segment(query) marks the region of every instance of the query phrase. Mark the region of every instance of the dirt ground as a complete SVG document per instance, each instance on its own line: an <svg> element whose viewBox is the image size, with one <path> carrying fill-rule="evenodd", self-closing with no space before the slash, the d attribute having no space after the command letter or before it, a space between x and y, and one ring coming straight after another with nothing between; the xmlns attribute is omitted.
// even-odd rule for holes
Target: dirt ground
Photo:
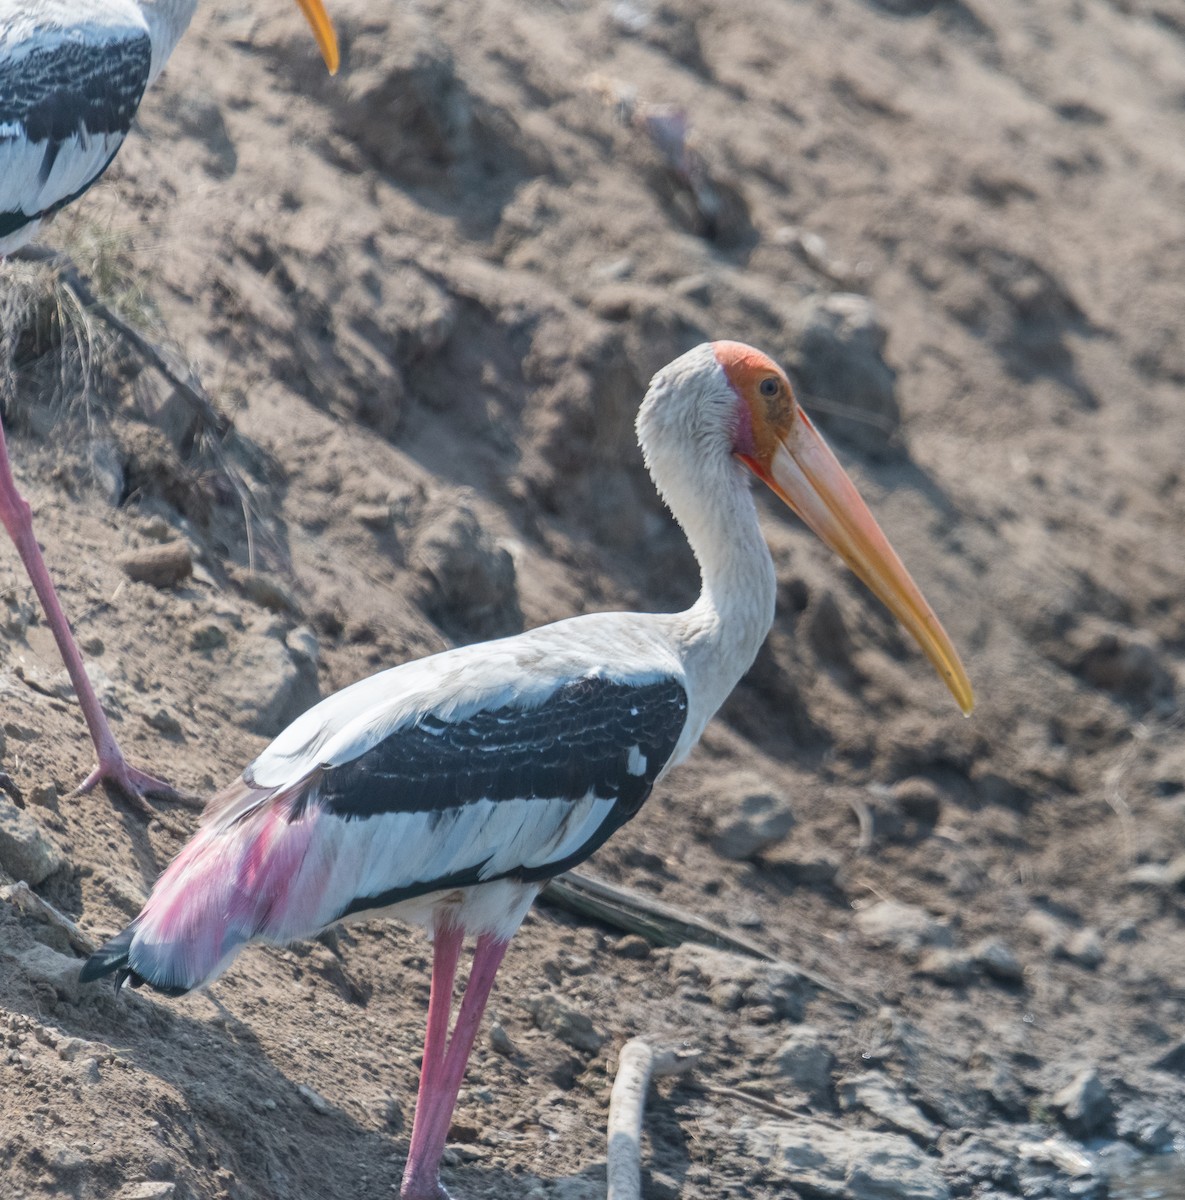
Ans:
<svg viewBox="0 0 1185 1200"><path fill-rule="evenodd" d="M695 947L661 948L545 906L531 914L510 951L459 1104L444 1176L459 1200L588 1200L604 1194L605 1118L618 1050L638 1033L701 1051L695 1072L657 1085L647 1111L645 1196L654 1200L783 1197L1105 1196L1109 1168L1185 1143L1185 552L1185 6L1177 0L440 0L402 5L333 0L345 66L328 79L295 11L277 1L203 7L106 180L48 229L148 332L189 360L235 432L212 437L167 384L98 330L84 395L75 343L52 312L15 339L8 416L16 474L118 735L135 759L199 795L228 781L309 702L369 672L433 650L599 609L684 607L696 595L695 563L645 477L631 422L652 372L703 339L741 338L783 361L966 659L980 705L966 721L902 633L829 552L773 503L761 504L779 579L779 613L767 646L694 755L583 870L693 912L815 976ZM77 984L77 950L8 894L0 906L0 1196L239 1200L397 1195L414 1102L431 952L422 936L377 920L289 950L250 949L208 993L176 1000ZM3 810L49 859L35 889L96 941L123 927L198 816L176 804L149 823L106 795L68 796L90 766L90 743L15 551L0 546ZM195 572L168 588L130 580L120 560L174 540L189 546ZM0 278L6 297L42 277L9 263Z"/></svg>

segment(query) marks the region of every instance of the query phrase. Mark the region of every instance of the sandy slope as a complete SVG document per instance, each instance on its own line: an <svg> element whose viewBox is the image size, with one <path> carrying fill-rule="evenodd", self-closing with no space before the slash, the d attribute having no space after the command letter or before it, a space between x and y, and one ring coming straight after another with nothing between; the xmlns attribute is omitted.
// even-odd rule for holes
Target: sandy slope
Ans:
<svg viewBox="0 0 1185 1200"><path fill-rule="evenodd" d="M592 608L681 606L695 594L694 563L651 491L632 440L632 413L653 370L705 337L743 337L792 364L856 478L967 658L982 704L966 723L888 618L803 530L768 508L781 604L770 643L695 755L589 869L699 912L832 979L864 1004L812 993L804 1017L835 1058L830 1082L805 1091L782 1047L802 1037L797 989L663 950L635 960L614 932L538 913L511 949L494 1005L515 1053L479 1046L458 1116L450 1178L462 1198L601 1195L602 1125L617 1048L635 1032L688 1040L706 1053L697 1078L661 1087L649 1125L650 1197L881 1195L1101 1194L1031 1147L1089 1132L1151 1150L1182 1136L1185 1004L1178 855L1185 826L1183 750L1185 345L1185 11L1170 0L954 0L383 4L338 0L346 69L328 81L287 6L211 6L197 19L109 178L52 231L100 225L238 430L220 466L152 377L123 361L82 419L47 419L44 363L22 376L14 453L68 608L105 682L126 745L185 787L204 792L232 776L292 710L380 665ZM0 903L0 1192L7 1197L325 1197L393 1194L407 1143L427 987L425 942L377 922L326 944L248 953L211 995L169 1003L77 986L50 929ZM88 748L76 708L53 695L58 664L13 554L0 564L8 618L0 634L6 770L69 862L38 889L98 938L124 923L181 838L98 797L57 799L86 771ZM858 1146L862 1130L892 1131L901 1158L883 1186L811 1182L768 1149L769 1131L828 1119ZM683 106L719 207L707 215L635 121L649 103ZM712 835L751 794L767 791L794 810L795 830L752 864L720 857ZM171 531L191 541L199 574L174 591L126 582L115 559ZM1058 1089L1093 1067L1111 1104L1094 1123L1058 1123ZM602 1048L572 1047L552 1004L589 1017ZM268 608L243 580L250 564L282 585ZM848 315L838 343L818 334L822 313ZM888 1107L871 1102L868 1075L897 1089Z"/></svg>

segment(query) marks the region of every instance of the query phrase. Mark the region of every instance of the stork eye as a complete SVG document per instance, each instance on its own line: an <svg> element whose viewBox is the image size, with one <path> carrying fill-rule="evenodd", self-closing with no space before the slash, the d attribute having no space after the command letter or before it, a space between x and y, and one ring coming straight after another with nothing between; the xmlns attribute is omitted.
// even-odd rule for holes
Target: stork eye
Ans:
<svg viewBox="0 0 1185 1200"><path fill-rule="evenodd" d="M773 398L779 395L781 388L780 381L773 377L766 377L759 385L759 390L762 396L769 398Z"/></svg>

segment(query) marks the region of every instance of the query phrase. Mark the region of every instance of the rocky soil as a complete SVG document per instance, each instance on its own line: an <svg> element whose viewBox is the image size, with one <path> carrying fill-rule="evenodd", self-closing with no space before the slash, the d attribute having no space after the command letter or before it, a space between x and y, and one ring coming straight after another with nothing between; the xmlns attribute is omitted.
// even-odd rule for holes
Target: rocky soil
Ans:
<svg viewBox="0 0 1185 1200"><path fill-rule="evenodd" d="M647 1111L647 1198L1104 1197L1110 1172L1185 1143L1185 551L1185 335L1185 9L1175 0L522 0L334 1L346 66L329 80L290 6L209 5L200 13L107 180L49 229L130 319L192 363L233 432L217 435L136 355L47 294L45 274L11 263L0 274L7 416L16 470L96 682L128 751L193 794L212 792L316 697L405 658L589 610L685 606L696 593L694 562L645 478L631 418L653 370L707 337L747 339L782 359L966 657L981 703L966 722L899 630L822 546L772 503L762 510L779 577L779 616L766 648L693 757L585 870L683 908L763 948L773 962L689 943L670 948L541 906L511 948L457 1113L445 1177L461 1199L588 1200L604 1194L604 1122L618 1050L635 1034L700 1050L696 1071L658 1084ZM176 804L148 824L108 795L69 796L91 763L86 732L16 554L0 547L0 886L0 1195L13 1200L329 1198L396 1194L414 1103L430 950L420 935L376 921L285 950L252 949L211 991L174 1002L76 982L82 946L124 925L198 816ZM39 896L77 924L74 934L42 915Z"/></svg>

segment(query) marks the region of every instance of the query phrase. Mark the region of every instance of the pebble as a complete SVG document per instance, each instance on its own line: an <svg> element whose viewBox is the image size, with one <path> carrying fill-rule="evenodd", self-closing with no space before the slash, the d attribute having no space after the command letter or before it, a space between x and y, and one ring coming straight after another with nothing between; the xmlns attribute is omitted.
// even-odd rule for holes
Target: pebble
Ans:
<svg viewBox="0 0 1185 1200"><path fill-rule="evenodd" d="M159 705L155 708L144 714L144 720L150 727L167 736L173 736L180 735L182 731L182 726L176 717L163 705Z"/></svg>
<svg viewBox="0 0 1185 1200"><path fill-rule="evenodd" d="M734 810L717 818L711 843L714 850L723 857L739 861L750 859L784 839L797 822L786 798L771 792L754 792L745 796Z"/></svg>
<svg viewBox="0 0 1185 1200"><path fill-rule="evenodd" d="M149 540L160 543L170 540L174 535L174 529L164 517L158 514L153 514L140 521L137 527L140 534Z"/></svg>
<svg viewBox="0 0 1185 1200"><path fill-rule="evenodd" d="M126 1185L118 1194L116 1200L170 1200L176 1194L176 1186L174 1182L158 1181L148 1181Z"/></svg>
<svg viewBox="0 0 1185 1200"><path fill-rule="evenodd" d="M189 643L191 648L197 651L208 651L221 648L227 645L229 640L227 627L220 621L212 618L203 618L191 624L189 628Z"/></svg>
<svg viewBox="0 0 1185 1200"><path fill-rule="evenodd" d="M1081 1071L1066 1085L1053 1096L1049 1106L1072 1135L1085 1139L1102 1132L1113 1116L1113 1107L1109 1094L1096 1069L1088 1068Z"/></svg>
<svg viewBox="0 0 1185 1200"><path fill-rule="evenodd" d="M895 373L882 356L888 334L871 299L852 293L821 293L802 301L792 321L797 344L793 365L807 392L826 397L839 408L852 410L852 415L834 414L826 417L826 424L843 438L871 455L883 454L901 425L901 415L895 392Z"/></svg>
<svg viewBox="0 0 1185 1200"><path fill-rule="evenodd" d="M127 552L119 558L118 564L127 576L134 581L146 583L160 589L172 588L191 575L193 568L192 554L188 543L180 540L168 543Z"/></svg>
<svg viewBox="0 0 1185 1200"><path fill-rule="evenodd" d="M495 1022L490 1026L488 1038L491 1048L497 1053L505 1057L511 1057L516 1053L516 1049L508 1033L502 1024Z"/></svg>
<svg viewBox="0 0 1185 1200"><path fill-rule="evenodd" d="M725 1011L735 1011L742 1007L768 1010L773 1018L799 1022L802 1018L810 986L796 973L776 964L758 961L739 954L708 947L686 943L675 948L670 957L670 970L675 979L706 988L706 999L714 1006Z"/></svg>
<svg viewBox="0 0 1185 1200"><path fill-rule="evenodd" d="M303 650L295 654L282 638L283 628L274 628L269 619L255 624L236 639L232 661L233 669L224 673L220 687L223 699L229 705L235 722L252 732L273 737L321 698L317 666Z"/></svg>
<svg viewBox="0 0 1185 1200"><path fill-rule="evenodd" d="M291 592L277 580L266 573L254 571L238 571L231 575L232 580L247 598L266 610L279 614L297 617L301 616L301 609Z"/></svg>
<svg viewBox="0 0 1185 1200"><path fill-rule="evenodd" d="M475 494L463 489L440 496L416 530L409 562L420 578L419 600L428 616L455 640L466 641L499 637L519 632L523 626L514 560L508 550L483 528L474 507Z"/></svg>
<svg viewBox="0 0 1185 1200"><path fill-rule="evenodd" d="M51 782L34 787L29 793L29 802L34 805L56 811L58 810L59 792L57 786Z"/></svg>
<svg viewBox="0 0 1185 1200"><path fill-rule="evenodd" d="M1168 890L1185 890L1185 855L1179 855L1168 863L1147 863L1138 865L1129 871L1126 878L1129 884L1136 887L1147 887Z"/></svg>
<svg viewBox="0 0 1185 1200"><path fill-rule="evenodd" d="M1074 932L1066 941L1063 952L1065 957L1091 970L1097 967L1105 960L1105 952L1102 940L1097 931L1088 927Z"/></svg>
<svg viewBox="0 0 1185 1200"><path fill-rule="evenodd" d="M303 1084L298 1086L297 1091L310 1105L318 1113L324 1115L329 1114L332 1110L331 1106L327 1100L311 1088Z"/></svg>
<svg viewBox="0 0 1185 1200"><path fill-rule="evenodd" d="M645 960L649 958L651 953L651 945L647 940L639 935L631 934L619 939L613 948L615 954L619 957L634 960Z"/></svg>
<svg viewBox="0 0 1185 1200"><path fill-rule="evenodd" d="M948 1200L950 1192L934 1160L902 1134L847 1128L841 1129L817 1120L802 1119L794 1121L767 1121L740 1129L741 1151L761 1166L762 1177L777 1186L793 1188L800 1194L848 1200Z"/></svg>
<svg viewBox="0 0 1185 1200"><path fill-rule="evenodd" d="M950 947L953 942L953 935L949 925L937 919L921 907L885 899L855 913L855 922L860 931L874 942L892 945L903 951L916 951L925 946Z"/></svg>
<svg viewBox="0 0 1185 1200"><path fill-rule="evenodd" d="M392 525L392 513L391 506L387 504L369 503L358 503L351 509L351 516L365 527L379 533Z"/></svg>
<svg viewBox="0 0 1185 1200"><path fill-rule="evenodd" d="M916 973L930 978L939 983L950 986L963 986L971 981L975 973L975 964L971 956L965 951L948 948L935 948L924 954L918 966Z"/></svg>
<svg viewBox="0 0 1185 1200"><path fill-rule="evenodd" d="M1012 949L1004 941L989 938L976 943L971 950L973 961L990 977L1004 983L1017 984L1022 983L1024 978L1024 968Z"/></svg>
<svg viewBox="0 0 1185 1200"><path fill-rule="evenodd" d="M529 1008L537 1028L552 1034L573 1048L590 1054L598 1052L607 1039L595 1030L591 1019L586 1015L561 1003L553 994L547 993L530 1001Z"/></svg>
<svg viewBox="0 0 1185 1200"><path fill-rule="evenodd" d="M862 1109L893 1128L927 1145L931 1145L937 1140L941 1130L923 1114L895 1083L875 1071L840 1081L838 1092L841 1107L846 1110Z"/></svg>
<svg viewBox="0 0 1185 1200"><path fill-rule="evenodd" d="M66 866L66 858L52 837L42 829L37 820L16 806L6 797L0 796L0 868L15 880L23 880L35 887Z"/></svg>
<svg viewBox="0 0 1185 1200"><path fill-rule="evenodd" d="M832 1091L832 1076L837 1062L822 1033L813 1026L804 1025L797 1028L780 1046L774 1057L774 1064L779 1075L794 1088L807 1094L815 1101L828 1100Z"/></svg>

